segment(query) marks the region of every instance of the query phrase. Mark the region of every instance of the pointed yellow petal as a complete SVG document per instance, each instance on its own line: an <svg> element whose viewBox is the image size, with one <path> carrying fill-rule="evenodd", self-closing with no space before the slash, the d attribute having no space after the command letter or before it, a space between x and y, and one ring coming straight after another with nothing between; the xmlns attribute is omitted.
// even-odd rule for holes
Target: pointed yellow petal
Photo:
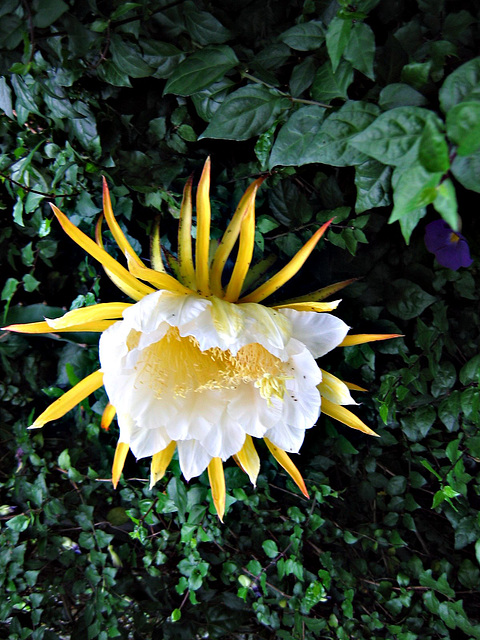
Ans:
<svg viewBox="0 0 480 640"><path fill-rule="evenodd" d="M299 471L286 452L275 445L265 437L264 440L272 455L292 478L306 498L310 498L302 477Z"/></svg>
<svg viewBox="0 0 480 640"><path fill-rule="evenodd" d="M321 368L322 380L318 386L322 399L326 399L337 405L356 404L352 397L346 384L336 376L322 369Z"/></svg>
<svg viewBox="0 0 480 640"><path fill-rule="evenodd" d="M362 387L357 385L354 383L346 382L345 380L345 385L349 388L347 389L363 392L369 391L368 390Z"/></svg>
<svg viewBox="0 0 480 640"><path fill-rule="evenodd" d="M110 195L106 179L103 176L102 180L103 184L103 206L105 218L109 228L123 255L128 252L137 263L141 266L145 266L133 249L124 234L116 220L113 213Z"/></svg>
<svg viewBox="0 0 480 640"><path fill-rule="evenodd" d="M92 393L103 385L103 372L99 370L91 374L82 380L56 400L39 416L29 428L31 429L40 428L50 421L59 419Z"/></svg>
<svg viewBox="0 0 480 640"><path fill-rule="evenodd" d="M322 397L321 407L322 413L323 413L329 416L354 429L359 430L366 434L379 437L379 436L354 414L343 406L335 404Z"/></svg>
<svg viewBox="0 0 480 640"><path fill-rule="evenodd" d="M278 309L287 308L299 311L327 312L328 312L336 309L341 301L342 300L337 300L330 302L314 302L316 301L306 302L289 303L278 305L274 305L273 308Z"/></svg>
<svg viewBox="0 0 480 640"><path fill-rule="evenodd" d="M343 347L352 346L367 343L372 341L376 341L383 340L400 337L404 337L400 334L359 334L357 335L347 335L344 339L338 346Z"/></svg>
<svg viewBox="0 0 480 640"><path fill-rule="evenodd" d="M222 286L221 279L224 267L231 253L240 233L242 223L245 216L249 210L252 193L256 192L258 188L265 178L259 178L249 186L242 197L232 218L216 250L212 264L210 276L210 283L213 294L222 297Z"/></svg>
<svg viewBox="0 0 480 640"><path fill-rule="evenodd" d="M73 310L66 313L63 317L52 319L46 319L48 325L54 330L70 328L76 325L89 323L96 321L116 319L122 318L123 311L133 305L129 303L102 303Z"/></svg>
<svg viewBox="0 0 480 640"><path fill-rule="evenodd" d="M67 328L53 329L48 322L38 322L26 324L11 325L3 328L6 330L29 334L59 333L68 332L103 332L118 320L103 320L101 321L91 322L72 326Z"/></svg>
<svg viewBox="0 0 480 640"><path fill-rule="evenodd" d="M150 489L152 489L157 482L162 479L170 463L176 448L176 442L172 441L166 448L152 456L151 466Z"/></svg>
<svg viewBox="0 0 480 640"><path fill-rule="evenodd" d="M225 299L231 302L236 302L241 294L245 279L249 269L253 255L255 236L255 198L258 186L252 190L252 193L247 204L247 211L241 222L240 237L237 257L231 278L230 278L225 295Z"/></svg>
<svg viewBox="0 0 480 640"><path fill-rule="evenodd" d="M326 230L332 221L332 219L319 228L317 231L297 253L287 265L265 283L240 300L240 302L260 302L275 292L295 275L303 265Z"/></svg>
<svg viewBox="0 0 480 640"><path fill-rule="evenodd" d="M52 210L66 233L80 246L88 253L116 276L122 282L140 294L146 295L155 291L136 279L119 263L104 250L75 226L55 205L51 204Z"/></svg>
<svg viewBox="0 0 480 640"><path fill-rule="evenodd" d="M139 302L145 295L119 278L103 265L102 265L106 274L115 285L118 288L132 299ZM102 249L104 248L102 237L102 230L103 214L100 215L95 228L95 237L97 245Z"/></svg>
<svg viewBox="0 0 480 640"><path fill-rule="evenodd" d="M256 487L256 482L260 468L260 460L253 443L252 437L247 434L243 447L238 453L233 456L236 462L249 477L252 484Z"/></svg>
<svg viewBox="0 0 480 640"><path fill-rule="evenodd" d="M112 421L116 414L116 410L114 406L109 402L108 402L103 412L101 420L101 425L100 425L103 430L108 431Z"/></svg>
<svg viewBox="0 0 480 640"><path fill-rule="evenodd" d="M262 280L272 265L276 262L277 258L275 255L271 254L259 262L250 268L248 273L245 279L244 285L244 289L247 290L255 285Z"/></svg>
<svg viewBox="0 0 480 640"><path fill-rule="evenodd" d="M333 294L356 281L360 278L352 278L347 280L336 283L322 288L302 296L289 299L284 301L283 304L288 304L294 303L320 301Z"/></svg>
<svg viewBox="0 0 480 640"><path fill-rule="evenodd" d="M195 289L195 271L192 254L192 239L191 235L192 223L192 185L193 179L191 175L188 179L184 189L180 212L178 232L178 252L179 268L182 281L190 288Z"/></svg>
<svg viewBox="0 0 480 640"><path fill-rule="evenodd" d="M161 272L165 272L165 267L163 263L161 250L160 227L160 221L158 217L154 224L153 231L150 242L150 252L151 262L154 270Z"/></svg>
<svg viewBox="0 0 480 640"><path fill-rule="evenodd" d="M210 295L209 280L209 259L211 210L209 194L210 186L210 158L207 158L197 189L196 207L197 221L196 246L196 255L195 259L196 269L196 282L198 292L205 296Z"/></svg>
<svg viewBox="0 0 480 640"><path fill-rule="evenodd" d="M112 467L112 483L115 489L116 489L122 473L125 462L129 449L129 444L121 442L118 442L115 453L114 460Z"/></svg>
<svg viewBox="0 0 480 640"><path fill-rule="evenodd" d="M130 258L129 254L126 254L130 271L134 276L146 281L158 288L174 292L186 294L192 294L193 292L168 274L156 271L145 267L141 267Z"/></svg>
<svg viewBox="0 0 480 640"><path fill-rule="evenodd" d="M211 487L213 501L219 518L223 523L223 518L225 510L226 493L225 480L222 461L220 457L213 457L208 466L208 474Z"/></svg>

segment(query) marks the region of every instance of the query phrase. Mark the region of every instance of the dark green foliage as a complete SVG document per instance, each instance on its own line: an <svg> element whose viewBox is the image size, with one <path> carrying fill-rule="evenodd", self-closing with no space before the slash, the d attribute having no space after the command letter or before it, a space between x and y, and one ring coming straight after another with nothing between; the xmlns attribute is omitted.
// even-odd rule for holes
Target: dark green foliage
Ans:
<svg viewBox="0 0 480 640"><path fill-rule="evenodd" d="M47 205L53 201L91 237L101 208L101 175L107 176L116 215L135 249L148 255L148 235L160 214L163 247L173 253L181 190L188 175L212 155L213 234L219 236L249 181L270 172L258 195L256 260L276 255L283 265L322 222L335 217L325 241L283 296L298 295L347 278L362 278L346 290L339 313L357 332L403 332L404 340L351 347L326 359L322 366L370 390L356 411L381 437L373 440L321 417L297 459L312 498L307 502L261 446L262 470L255 490L232 463L226 469L229 493L224 526L215 516L206 476L185 484L174 460L164 480L150 492L147 464L129 458L118 491L108 482L117 434L100 432L99 422L107 398L101 390L61 420L33 433L26 428L49 402L97 367L96 338L82 333L60 338L1 335L0 580L0 636L9 640L235 638L430 640L480 638L478 615L480 576L479 292L478 270L480 143L480 101L479 14L476 2L361 0L355 4L319 0L267 3L262 0L108 2L61 0L3 0L0 7L0 138L2 309L4 323L28 322L61 315L63 310L120 298L99 267L61 232ZM476 263L455 273L439 267L423 245L424 222L440 216L457 229L460 217ZM105 248L121 259L110 235L104 234Z"/></svg>

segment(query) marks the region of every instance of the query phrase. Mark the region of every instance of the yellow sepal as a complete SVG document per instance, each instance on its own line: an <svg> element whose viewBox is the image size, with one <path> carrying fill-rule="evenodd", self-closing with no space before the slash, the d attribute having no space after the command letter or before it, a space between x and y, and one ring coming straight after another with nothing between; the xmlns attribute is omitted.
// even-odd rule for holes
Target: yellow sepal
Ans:
<svg viewBox="0 0 480 640"><path fill-rule="evenodd" d="M105 320L117 320L122 318L123 311L133 305L129 303L102 303L72 310L68 312L62 317L53 319L47 319L47 323L53 330L66 329L79 325Z"/></svg>
<svg viewBox="0 0 480 640"><path fill-rule="evenodd" d="M210 158L208 157L205 163L197 189L196 206L197 221L196 242L196 254L195 258L196 272L196 283L198 292L205 296L210 295L209 278L209 260L211 209L209 193L210 189Z"/></svg>
<svg viewBox="0 0 480 640"><path fill-rule="evenodd" d="M335 419L351 428L361 431L366 434L379 437L379 436L354 414L343 406L335 404L323 397L322 396L321 407L322 413L323 413Z"/></svg>
<svg viewBox="0 0 480 640"><path fill-rule="evenodd" d="M223 523L223 518L225 510L226 492L225 480L222 461L220 457L213 457L208 466L208 474L211 487L213 501L219 518Z"/></svg>
<svg viewBox="0 0 480 640"><path fill-rule="evenodd" d="M103 412L100 425L103 430L108 431L111 424L116 414L116 410L114 406L109 402L108 402Z"/></svg>
<svg viewBox="0 0 480 640"><path fill-rule="evenodd" d="M347 335L344 339L338 346L343 347L352 346L366 343L374 341L378 341L383 340L400 337L404 337L400 334L358 334L356 335Z"/></svg>
<svg viewBox="0 0 480 640"><path fill-rule="evenodd" d="M150 241L150 253L151 263L154 270L161 272L165 272L165 267L163 263L161 247L160 228L160 221L158 217L154 224L152 233Z"/></svg>
<svg viewBox="0 0 480 640"><path fill-rule="evenodd" d="M191 175L185 184L181 206L178 230L178 258L180 275L183 283L195 290L195 271L192 254L192 239L191 235L192 221L192 185L193 179Z"/></svg>
<svg viewBox="0 0 480 640"><path fill-rule="evenodd" d="M102 320L76 325L66 328L52 328L48 322L38 322L23 324L11 325L3 328L3 329L20 333L33 334L55 333L70 332L102 332L119 320Z"/></svg>
<svg viewBox="0 0 480 640"><path fill-rule="evenodd" d="M233 456L234 459L240 467L249 477L252 484L256 487L256 482L260 468L260 460L253 443L251 435L247 435L243 446L239 452Z"/></svg>
<svg viewBox="0 0 480 640"><path fill-rule="evenodd" d="M176 448L176 442L172 441L166 448L152 456L150 482L150 489L152 489L157 482L163 477L170 463Z"/></svg>
<svg viewBox="0 0 480 640"><path fill-rule="evenodd" d="M159 272L145 267L140 267L127 253L127 258L129 270L135 277L148 282L157 288L173 292L187 294L192 294L193 292L179 282L173 277L166 273Z"/></svg>
<svg viewBox="0 0 480 640"><path fill-rule="evenodd" d="M286 452L275 445L268 439L264 437L264 440L272 455L291 477L297 485L305 497L310 498L302 476Z"/></svg>
<svg viewBox="0 0 480 640"><path fill-rule="evenodd" d="M286 308L295 310L300 311L310 311L319 313L322 312L327 312L335 310L338 306L341 300L337 300L330 302L315 302L315 301L291 303L286 303L278 305L273 305L273 309L281 309Z"/></svg>
<svg viewBox="0 0 480 640"><path fill-rule="evenodd" d="M129 444L122 442L118 442L116 449L113 463L112 468L112 483L115 489L116 489L122 473L125 462L129 449Z"/></svg>
<svg viewBox="0 0 480 640"><path fill-rule="evenodd" d="M40 428L50 421L59 419L63 416L87 397L103 385L103 372L99 370L91 374L82 380L56 400L39 416L29 428L31 429Z"/></svg>

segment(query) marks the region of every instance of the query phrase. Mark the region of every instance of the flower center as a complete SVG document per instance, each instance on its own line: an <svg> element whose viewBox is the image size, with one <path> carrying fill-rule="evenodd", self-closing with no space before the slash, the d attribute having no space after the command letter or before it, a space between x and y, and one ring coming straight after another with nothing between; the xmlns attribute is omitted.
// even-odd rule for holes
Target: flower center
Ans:
<svg viewBox="0 0 480 640"><path fill-rule="evenodd" d="M449 239L452 244L454 244L458 243L460 239L459 235L451 231Z"/></svg>
<svg viewBox="0 0 480 640"><path fill-rule="evenodd" d="M254 343L244 346L234 355L228 350L223 350L217 347L202 351L197 340L193 336L181 337L177 327L171 327L162 339L142 350L136 366L137 374L137 384L147 384L159 399L174 395L184 397L191 392L200 392L212 389L234 389L241 384L252 383L260 390L260 395L270 403L272 396L282 399L285 391L285 381L289 378L285 374L286 364L272 354L260 344ZM129 347L137 342L136 336L128 336L127 343Z"/></svg>

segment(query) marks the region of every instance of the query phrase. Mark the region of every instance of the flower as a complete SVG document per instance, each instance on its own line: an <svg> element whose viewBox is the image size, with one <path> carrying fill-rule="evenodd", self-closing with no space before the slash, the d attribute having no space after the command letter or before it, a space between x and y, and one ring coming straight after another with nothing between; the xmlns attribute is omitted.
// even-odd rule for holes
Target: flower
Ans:
<svg viewBox="0 0 480 640"><path fill-rule="evenodd" d="M425 244L428 251L434 254L439 264L453 270L457 270L461 267L469 267L473 262L470 256L469 247L465 238L461 233L455 231L443 220L439 219L428 224L425 229Z"/></svg>
<svg viewBox="0 0 480 640"><path fill-rule="evenodd" d="M197 189L195 261L192 246L192 179L187 180L181 206L178 239L178 259L170 259L176 277L167 273L162 261L158 225L152 239L152 268L148 268L136 254L114 218L106 180L103 189L104 216L115 240L127 259L128 269L112 258L103 248L101 233L102 217L97 225L96 243L74 226L56 206L51 206L64 231L102 265L112 281L135 302L102 303L68 312L63 317L25 325L12 325L6 329L26 333L77 331L100 332L100 369L85 378L53 403L29 427L36 428L59 418L104 384L109 401L100 425L107 430L116 412L120 433L112 470L112 483L117 486L129 448L137 458L151 456L151 487L162 478L177 448L181 470L187 480L208 470L214 504L221 520L225 509L225 483L222 463L232 456L255 484L261 464L252 439L262 437L275 459L288 472L304 494L308 495L303 479L287 453L298 453L306 431L315 424L321 412L367 434L377 435L343 405L355 403L349 390L362 388L344 382L318 367L316 361L334 348L388 338L394 335L346 335L350 327L330 313L340 303L319 301L351 282L338 283L307 296L271 306L259 304L297 273L331 222L324 224L285 267L260 286L241 296L253 255L255 226L255 195L263 179L256 180L245 192L210 262L210 162L208 158ZM238 249L232 275L225 286L222 281L223 269L238 240Z"/></svg>

